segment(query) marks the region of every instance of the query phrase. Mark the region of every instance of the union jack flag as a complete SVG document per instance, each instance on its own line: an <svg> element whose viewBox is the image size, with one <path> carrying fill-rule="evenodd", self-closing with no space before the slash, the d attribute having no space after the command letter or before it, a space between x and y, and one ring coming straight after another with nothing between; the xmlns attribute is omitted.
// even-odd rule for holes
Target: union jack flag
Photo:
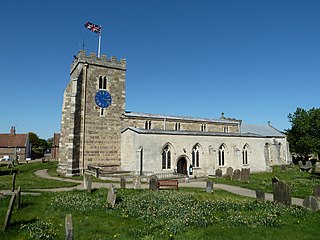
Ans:
<svg viewBox="0 0 320 240"><path fill-rule="evenodd" d="M101 33L101 25L97 25L90 22L86 22L84 26L88 29L91 30L91 31L96 33L99 34Z"/></svg>

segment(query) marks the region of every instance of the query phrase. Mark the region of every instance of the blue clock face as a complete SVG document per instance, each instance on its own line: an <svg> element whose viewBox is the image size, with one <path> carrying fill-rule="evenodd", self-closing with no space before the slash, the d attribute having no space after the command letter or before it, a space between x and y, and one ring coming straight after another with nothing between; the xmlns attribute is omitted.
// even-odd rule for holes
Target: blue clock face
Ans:
<svg viewBox="0 0 320 240"><path fill-rule="evenodd" d="M95 101L98 106L102 108L106 108L111 105L112 101L111 95L106 91L105 90L101 90L97 92L95 96Z"/></svg>

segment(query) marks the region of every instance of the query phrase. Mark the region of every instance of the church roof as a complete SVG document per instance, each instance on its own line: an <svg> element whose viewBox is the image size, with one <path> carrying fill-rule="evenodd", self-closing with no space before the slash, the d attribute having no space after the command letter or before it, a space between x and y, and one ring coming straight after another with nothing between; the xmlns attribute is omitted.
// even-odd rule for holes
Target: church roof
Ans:
<svg viewBox="0 0 320 240"><path fill-rule="evenodd" d="M276 137L284 137L285 135L285 134L277 129L270 125L262 125L246 124L242 124L241 127L241 133L254 134L261 135L259 136Z"/></svg>
<svg viewBox="0 0 320 240"><path fill-rule="evenodd" d="M214 119L206 118L200 118L184 116L177 116L160 114L144 113L127 111L124 114L124 116L129 117L138 117L147 118L166 119L176 120L191 121L205 122L226 123L237 123L241 122L240 120L227 118Z"/></svg>

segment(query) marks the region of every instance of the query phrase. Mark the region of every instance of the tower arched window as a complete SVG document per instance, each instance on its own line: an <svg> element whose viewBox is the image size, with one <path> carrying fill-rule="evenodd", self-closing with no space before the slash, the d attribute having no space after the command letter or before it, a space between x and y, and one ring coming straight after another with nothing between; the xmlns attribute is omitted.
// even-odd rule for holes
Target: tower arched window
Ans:
<svg viewBox="0 0 320 240"><path fill-rule="evenodd" d="M168 145L163 149L162 156L162 169L171 169L171 153L169 145Z"/></svg>
<svg viewBox="0 0 320 240"><path fill-rule="evenodd" d="M218 158L219 166L224 166L225 164L225 146L223 145L221 145L218 152Z"/></svg>
<svg viewBox="0 0 320 240"><path fill-rule="evenodd" d="M194 146L192 150L192 163L193 167L198 167L200 166L199 162L200 164L200 148L198 144Z"/></svg>
<svg viewBox="0 0 320 240"><path fill-rule="evenodd" d="M107 88L107 77L100 76L99 79L99 89L101 89L106 90Z"/></svg>
<svg viewBox="0 0 320 240"><path fill-rule="evenodd" d="M242 150L242 161L243 165L248 165L248 146L249 145L245 144Z"/></svg>

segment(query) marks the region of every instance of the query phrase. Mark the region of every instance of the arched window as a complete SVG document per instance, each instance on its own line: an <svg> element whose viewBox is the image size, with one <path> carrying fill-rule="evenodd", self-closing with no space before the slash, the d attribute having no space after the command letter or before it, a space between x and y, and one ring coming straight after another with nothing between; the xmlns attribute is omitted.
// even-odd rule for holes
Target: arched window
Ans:
<svg viewBox="0 0 320 240"><path fill-rule="evenodd" d="M248 146L249 145L245 144L242 150L242 161L243 165L248 165Z"/></svg>
<svg viewBox="0 0 320 240"><path fill-rule="evenodd" d="M264 147L264 152L266 164L268 165L272 162L271 159L271 155L270 150L271 152L270 145L269 143L266 143Z"/></svg>
<svg viewBox="0 0 320 240"><path fill-rule="evenodd" d="M219 149L218 154L219 167L220 166L224 166L225 164L225 146L222 144Z"/></svg>
<svg viewBox="0 0 320 240"><path fill-rule="evenodd" d="M105 77L100 76L99 79L99 89L103 89L106 90L107 88L107 78Z"/></svg>
<svg viewBox="0 0 320 240"><path fill-rule="evenodd" d="M151 121L146 121L145 124L145 129L146 129L150 130L151 128Z"/></svg>
<svg viewBox="0 0 320 240"><path fill-rule="evenodd" d="M169 146L170 145L165 145L167 146L163 149L162 156L162 169L170 169L171 167L171 152Z"/></svg>
<svg viewBox="0 0 320 240"><path fill-rule="evenodd" d="M181 124L179 123L175 123L175 130L177 131L181 130L180 129Z"/></svg>
<svg viewBox="0 0 320 240"><path fill-rule="evenodd" d="M200 149L198 144L194 146L192 150L192 163L193 167L199 167L200 157Z"/></svg>
<svg viewBox="0 0 320 240"><path fill-rule="evenodd" d="M203 132L207 131L207 127L206 124L201 124L201 126L200 130Z"/></svg>

